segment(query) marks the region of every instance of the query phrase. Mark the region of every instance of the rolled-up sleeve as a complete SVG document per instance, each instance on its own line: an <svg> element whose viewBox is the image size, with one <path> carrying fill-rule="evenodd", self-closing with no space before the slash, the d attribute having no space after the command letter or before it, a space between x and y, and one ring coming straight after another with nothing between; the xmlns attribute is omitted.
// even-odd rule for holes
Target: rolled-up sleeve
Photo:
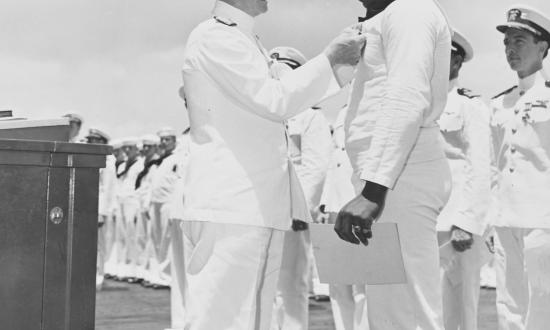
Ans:
<svg viewBox="0 0 550 330"><path fill-rule="evenodd" d="M434 57L437 34L433 17L423 11L415 12L414 5L409 6L396 6L396 10L389 12L382 21L382 38L387 70L387 79L382 108L377 118L372 140L365 162L361 170L361 179L379 184L389 188L393 188L416 141L425 115L431 106L432 98L430 83L433 75L434 65Z"/></svg>
<svg viewBox="0 0 550 330"><path fill-rule="evenodd" d="M288 119L316 104L331 91L336 92L340 88L337 82L328 58L323 54L317 56L301 67L287 74L282 79L276 79L271 76L266 57L257 55L261 54L259 47L255 45L253 41L240 32L231 30L237 28L227 27L221 24L209 29L196 41L188 46L185 70L198 69L205 73L231 99L241 105L242 109L253 113L270 120L277 121Z"/></svg>

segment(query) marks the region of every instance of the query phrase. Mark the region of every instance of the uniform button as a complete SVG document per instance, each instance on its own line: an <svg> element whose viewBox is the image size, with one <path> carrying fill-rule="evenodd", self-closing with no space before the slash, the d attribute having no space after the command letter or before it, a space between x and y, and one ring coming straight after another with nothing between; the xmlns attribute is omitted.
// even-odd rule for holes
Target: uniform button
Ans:
<svg viewBox="0 0 550 330"><path fill-rule="evenodd" d="M517 130L518 129L513 129L511 130L512 134L516 134Z"/></svg>
<svg viewBox="0 0 550 330"><path fill-rule="evenodd" d="M509 168L509 172L512 173L514 173L515 169L513 168Z"/></svg>
<svg viewBox="0 0 550 330"><path fill-rule="evenodd" d="M520 113L519 112L519 109L515 109L514 112L516 114Z"/></svg>
<svg viewBox="0 0 550 330"><path fill-rule="evenodd" d="M340 167L341 165L342 164L337 164L337 167Z"/></svg>

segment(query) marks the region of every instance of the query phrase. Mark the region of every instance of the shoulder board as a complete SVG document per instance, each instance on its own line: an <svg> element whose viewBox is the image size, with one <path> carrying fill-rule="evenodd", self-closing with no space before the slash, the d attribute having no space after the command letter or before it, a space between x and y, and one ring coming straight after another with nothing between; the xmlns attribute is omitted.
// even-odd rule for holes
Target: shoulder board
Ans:
<svg viewBox="0 0 550 330"><path fill-rule="evenodd" d="M501 96L508 94L514 90L514 89L518 87L517 85L515 86L514 86L497 95L491 98L494 99L495 99Z"/></svg>
<svg viewBox="0 0 550 330"><path fill-rule="evenodd" d="M237 26L237 24L231 20L221 17L216 16L212 17L216 20L216 22L232 27Z"/></svg>
<svg viewBox="0 0 550 330"><path fill-rule="evenodd" d="M456 90L459 95L467 97L471 99L476 98L481 96L479 95L475 95L471 90L464 88L460 88Z"/></svg>

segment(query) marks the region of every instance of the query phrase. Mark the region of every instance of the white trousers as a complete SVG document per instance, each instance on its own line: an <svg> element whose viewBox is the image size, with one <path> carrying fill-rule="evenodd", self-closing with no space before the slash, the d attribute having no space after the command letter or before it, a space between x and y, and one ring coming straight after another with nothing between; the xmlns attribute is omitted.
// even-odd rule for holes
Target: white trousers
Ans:
<svg viewBox="0 0 550 330"><path fill-rule="evenodd" d="M356 312L355 322L360 325L368 321L371 330L407 330L411 329L432 330L443 330L442 301L439 268L439 255L436 228L436 219L449 198L451 186L451 178L447 161L442 153L440 159L408 163L394 189L388 192L385 208L378 222L392 222L398 224L399 235L407 280L407 284L381 285L370 285L366 287L366 301L361 299L361 290L355 290L360 295L355 298ZM356 182L356 190L361 190L363 182Z"/></svg>
<svg viewBox="0 0 550 330"><path fill-rule="evenodd" d="M483 237L474 234L474 242L471 248L463 252L453 251L450 262L441 265L441 278L443 301L443 313L445 330L477 330L477 320L479 296L480 292L480 274L481 268L484 262L484 250L487 250ZM449 241L451 237L451 232L439 232L439 241L441 245Z"/></svg>
<svg viewBox="0 0 550 330"><path fill-rule="evenodd" d="M183 221L185 265L187 288L184 293L185 330L266 330L270 328L273 305L282 257L284 233L270 228L203 222Z"/></svg>
<svg viewBox="0 0 550 330"><path fill-rule="evenodd" d="M311 258L311 242L308 230L297 232L291 231L285 232L283 254L272 321L272 330L308 330L308 320L309 286Z"/></svg>
<svg viewBox="0 0 550 330"><path fill-rule="evenodd" d="M159 203L153 202L151 209L151 224L150 228L153 247L152 246L153 258L149 259L150 273L150 282L159 285L170 285L171 281L170 268L170 250L171 234L169 214L169 203Z"/></svg>
<svg viewBox="0 0 550 330"><path fill-rule="evenodd" d="M96 289L101 289L104 281L105 270L105 266L107 253L106 226L106 216L99 215L100 223L103 222L103 224L98 228L97 245L97 256L96 279Z"/></svg>
<svg viewBox="0 0 550 330"><path fill-rule="evenodd" d="M361 287L350 285L330 285L330 294L332 311L336 330L369 330L369 326L368 321L363 316L366 310L366 306L365 287ZM359 318L356 325L355 315L359 316ZM360 289L360 293L356 291Z"/></svg>
<svg viewBox="0 0 550 330"><path fill-rule="evenodd" d="M119 215L113 214L105 219L104 229L105 245L105 260L104 269L105 273L113 276L118 275L118 263L117 224L116 222L121 220Z"/></svg>
<svg viewBox="0 0 550 330"><path fill-rule="evenodd" d="M171 298L171 329L183 329L185 324L185 308L183 299L187 284L185 274L185 258L184 253L185 249L185 245L183 229L183 221L172 219L170 226L171 230L171 278L172 278L170 294Z"/></svg>
<svg viewBox="0 0 550 330"><path fill-rule="evenodd" d="M541 330L550 328L550 229L530 229L497 227L495 239L495 266L497 281L497 309L499 330Z"/></svg>
<svg viewBox="0 0 550 330"><path fill-rule="evenodd" d="M137 268L139 256L137 244L137 236L139 204L136 200L130 199L120 203L121 221L117 221L117 229L118 255L118 264L119 270L117 275L124 278L137 276Z"/></svg>

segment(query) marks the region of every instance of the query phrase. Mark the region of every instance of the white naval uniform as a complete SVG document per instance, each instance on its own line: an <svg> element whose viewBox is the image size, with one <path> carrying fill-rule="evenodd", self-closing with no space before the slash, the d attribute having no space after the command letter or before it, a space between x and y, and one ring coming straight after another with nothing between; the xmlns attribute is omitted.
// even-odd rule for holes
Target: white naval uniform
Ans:
<svg viewBox="0 0 550 330"><path fill-rule="evenodd" d="M138 215L140 208L139 200L135 190L135 184L137 176L143 169L143 159L139 156L133 164L132 164L127 172L118 178L118 184L117 195L120 211L121 221L117 221L118 262L119 264L118 276L124 278L131 278L137 276L138 255L137 240L137 233ZM127 160L121 167L121 171L123 172L127 164Z"/></svg>
<svg viewBox="0 0 550 330"><path fill-rule="evenodd" d="M291 219L310 220L309 209L287 152L284 121L313 106L338 85L327 57L323 53L280 79L271 78L269 65L270 59L254 34L254 18L224 2L218 1L213 12L215 17L200 24L189 36L185 53L183 70L184 88L191 123L189 164L184 186L184 222L187 289L185 293L186 329L225 329L230 330L269 329L283 246L283 231L291 228Z"/></svg>
<svg viewBox="0 0 550 330"><path fill-rule="evenodd" d="M332 150L332 142L329 125L323 114L319 111L310 109L288 120L289 153L302 187L311 213L319 206L323 185L328 167ZM284 238L283 256L276 296L272 330L308 330L308 318L309 276L312 259L312 248L308 230L295 232L287 231Z"/></svg>
<svg viewBox="0 0 550 330"><path fill-rule="evenodd" d="M160 162L154 171L151 182L151 225L150 227L153 244L154 257L150 261L151 283L153 284L169 286L171 281L170 270L170 243L171 239L170 228L170 221L169 217L170 213L170 202L172 202L177 182L179 178L179 168L182 162L179 154L174 151L166 157L161 157Z"/></svg>
<svg viewBox="0 0 550 330"><path fill-rule="evenodd" d="M105 168L100 169L99 174L98 210L99 221L103 224L98 229L98 247L97 266L96 287L100 288L103 283L104 277L106 270L107 259L111 252L114 242L114 224L112 216L113 203L115 191L116 177L115 160L114 156L110 155L106 157L106 163Z"/></svg>
<svg viewBox="0 0 550 330"><path fill-rule="evenodd" d="M335 147L333 154L332 163L327 174L327 181L324 188L322 202L325 206L325 210L329 215L329 223L334 223L338 213L345 204L355 197L355 191L352 182L353 169L350 163L345 147L345 138L344 121L347 114L347 107L344 107L339 113L334 123L333 139ZM332 311L336 330L354 330L354 313L356 305L354 299L354 289L352 285L329 285ZM368 330L368 324L363 324L363 330Z"/></svg>
<svg viewBox="0 0 550 330"><path fill-rule="evenodd" d="M346 148L355 172L355 185L357 194L362 190L365 180L389 187L385 208L378 222L396 222L398 226L407 280L407 284L368 286L365 291L369 310L355 316L360 325L368 321L372 330L407 329L438 330L443 328L438 249L436 230L436 218L447 201L451 187L449 168L444 154L442 141L436 121L445 107L448 91L451 45L451 31L444 12L435 0L395 0L382 12L362 24L368 41L353 84L346 122Z"/></svg>
<svg viewBox="0 0 550 330"><path fill-rule="evenodd" d="M154 164L150 164L147 171L140 180L140 186L135 190L139 200L139 210L138 217L140 220L138 230L138 240L137 244L139 257L138 260L138 277L150 283L153 277L153 272L151 269L151 259L154 258L154 247L151 230L152 225L151 214L151 187L152 179L155 174L156 167ZM144 168L140 174L141 175L147 166L147 161L144 160ZM148 162L153 162L157 159L152 159Z"/></svg>
<svg viewBox="0 0 550 330"><path fill-rule="evenodd" d="M116 176L123 168L124 162L120 163L118 167L116 165L116 159L113 155L112 161L113 163L114 179L113 190L110 203L111 206L107 223L105 224L106 230L107 243L105 269L105 273L111 276L120 276L119 257L122 246L123 239L121 237L121 233L119 229L121 221L120 208L118 197L118 192L120 181Z"/></svg>
<svg viewBox="0 0 550 330"><path fill-rule="evenodd" d="M496 164L499 170L499 176L496 191L496 197L498 214L494 218L497 235L495 245L497 284L497 309L499 321L499 329L546 329L550 323L550 244L550 87L540 71L519 81L519 85L493 100L492 107L494 112L491 124L496 153Z"/></svg>
<svg viewBox="0 0 550 330"><path fill-rule="evenodd" d="M437 219L437 228L441 246L443 246L445 256L441 263L441 272L444 324L446 330L477 330L477 314L480 284L480 270L483 264L485 247L483 235L487 225L485 221L490 198L490 141L489 110L482 100L469 94L467 90L457 87L457 80L450 81L450 89L446 106L438 121L442 135L445 141L445 151L451 170L453 187L449 201ZM453 225L474 234L474 242L471 248L463 252L456 251L449 244Z"/></svg>

